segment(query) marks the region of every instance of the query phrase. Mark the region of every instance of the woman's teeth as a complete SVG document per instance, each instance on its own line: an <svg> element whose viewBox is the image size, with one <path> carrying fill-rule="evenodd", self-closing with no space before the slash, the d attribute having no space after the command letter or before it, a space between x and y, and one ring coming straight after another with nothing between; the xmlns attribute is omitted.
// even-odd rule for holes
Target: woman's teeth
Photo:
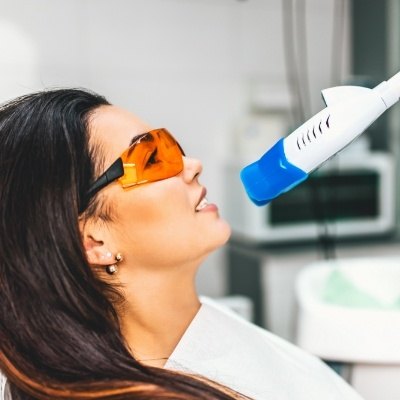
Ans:
<svg viewBox="0 0 400 400"><path fill-rule="evenodd" d="M196 210L196 212L200 211L204 208L209 204L207 199L204 197L198 205L195 210Z"/></svg>

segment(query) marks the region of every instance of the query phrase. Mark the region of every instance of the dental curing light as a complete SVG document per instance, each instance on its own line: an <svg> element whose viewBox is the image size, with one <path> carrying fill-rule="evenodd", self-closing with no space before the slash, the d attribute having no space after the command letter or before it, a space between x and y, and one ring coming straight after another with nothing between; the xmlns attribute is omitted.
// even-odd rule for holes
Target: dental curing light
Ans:
<svg viewBox="0 0 400 400"><path fill-rule="evenodd" d="M353 86L343 86L326 89L321 92L327 107L315 115L285 138L281 139L257 161L249 165L242 170L240 175L248 196L257 205L262 206L298 185L307 178L309 174L355 139L385 111L398 101L400 96L400 71L390 79L381 83L373 89Z"/></svg>

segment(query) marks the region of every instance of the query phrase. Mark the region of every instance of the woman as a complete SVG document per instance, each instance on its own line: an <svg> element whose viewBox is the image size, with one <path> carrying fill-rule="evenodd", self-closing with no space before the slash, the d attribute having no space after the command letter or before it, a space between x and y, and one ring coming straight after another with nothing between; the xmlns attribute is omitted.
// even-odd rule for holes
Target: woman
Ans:
<svg viewBox="0 0 400 400"><path fill-rule="evenodd" d="M231 231L228 224L219 217L217 207L207 202L205 189L198 180L202 167L199 161L186 157L179 145L166 129L154 129L130 113L110 105L103 97L82 90L64 89L27 95L3 106L0 111L0 275L1 295L0 368L8 379L6 391L13 399L228 399L249 397L263 399L359 399L351 389L318 361L262 330L244 322L206 301L201 304L196 293L194 279L198 267L205 257L228 240Z"/></svg>

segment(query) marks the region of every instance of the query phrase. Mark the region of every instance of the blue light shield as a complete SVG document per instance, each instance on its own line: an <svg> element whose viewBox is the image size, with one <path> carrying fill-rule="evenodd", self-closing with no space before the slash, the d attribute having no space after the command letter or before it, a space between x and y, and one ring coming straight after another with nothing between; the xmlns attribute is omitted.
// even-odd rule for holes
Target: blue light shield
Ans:
<svg viewBox="0 0 400 400"><path fill-rule="evenodd" d="M293 188L309 177L307 173L293 165L287 160L284 152L283 141L285 139L281 139L257 161L247 166L241 171L240 175L242 182L249 197L256 205L261 206L265 205L275 198Z"/></svg>

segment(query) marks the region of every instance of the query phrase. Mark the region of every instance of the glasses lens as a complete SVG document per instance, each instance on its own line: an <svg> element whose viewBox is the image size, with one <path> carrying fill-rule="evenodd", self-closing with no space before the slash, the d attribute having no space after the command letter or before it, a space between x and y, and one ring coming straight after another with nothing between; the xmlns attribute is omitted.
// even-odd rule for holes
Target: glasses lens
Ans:
<svg viewBox="0 0 400 400"><path fill-rule="evenodd" d="M156 181L168 178L179 174L183 169L183 161L182 159L183 153L179 145L169 132L165 129L157 129L143 135L138 138L136 142L125 151L121 157L124 165L124 176L119 179L123 187L127 187L143 183Z"/></svg>

